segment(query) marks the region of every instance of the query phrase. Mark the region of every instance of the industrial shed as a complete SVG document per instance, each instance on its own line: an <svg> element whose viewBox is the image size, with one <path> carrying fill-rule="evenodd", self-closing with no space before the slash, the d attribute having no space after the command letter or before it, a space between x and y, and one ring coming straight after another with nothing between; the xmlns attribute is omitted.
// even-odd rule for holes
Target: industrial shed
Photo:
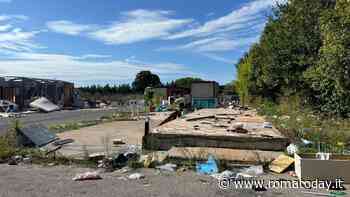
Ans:
<svg viewBox="0 0 350 197"><path fill-rule="evenodd" d="M41 97L45 97L53 103L62 107L71 107L73 103L74 88L74 84L69 82L57 80L42 79L21 77L5 76L7 77L0 77L0 100L6 100L14 103L18 105L20 109L24 109L28 108L30 103L37 98Z"/></svg>
<svg viewBox="0 0 350 197"><path fill-rule="evenodd" d="M218 104L219 84L217 82L213 81L199 81L201 82L196 82L192 83L191 89L192 103L192 107L196 109L211 108L215 108L219 105Z"/></svg>

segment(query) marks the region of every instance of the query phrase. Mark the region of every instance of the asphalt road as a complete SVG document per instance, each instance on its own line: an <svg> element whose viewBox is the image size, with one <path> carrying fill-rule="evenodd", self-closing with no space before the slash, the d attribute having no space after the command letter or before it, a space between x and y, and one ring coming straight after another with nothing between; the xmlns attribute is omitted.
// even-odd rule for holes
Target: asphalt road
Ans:
<svg viewBox="0 0 350 197"><path fill-rule="evenodd" d="M60 111L48 113L40 113L28 114L23 117L19 118L20 122L22 126L26 126L34 124L42 124L46 126L48 126L54 124L59 124L63 123L79 121L88 120L93 120L98 119L103 116L112 114L117 111L116 110L108 109L90 109L86 110L80 110L64 111ZM0 135L3 135L7 130L11 124L11 121L13 121L13 118L0 118Z"/></svg>
<svg viewBox="0 0 350 197"><path fill-rule="evenodd" d="M0 166L0 196L9 197L24 197L28 196L39 197L61 197L65 196L78 197L109 197L113 196L124 197L183 197L257 197L287 197L298 196L302 197L315 196L308 194L304 194L299 190L295 189L291 190L282 190L268 189L267 191L257 192L250 189L243 189L239 190L233 189L223 190L218 187L218 181L208 176L198 175L194 171L176 172L161 172L151 169L141 169L133 170L124 174L115 172L111 173L101 173L103 180L96 180L80 182L72 181L72 178L78 173L90 171L93 169L78 168L69 166L57 166L52 168L28 165L10 166L5 164ZM139 180L129 180L125 178L134 172L141 172L146 178ZM330 192L322 192L327 194Z"/></svg>

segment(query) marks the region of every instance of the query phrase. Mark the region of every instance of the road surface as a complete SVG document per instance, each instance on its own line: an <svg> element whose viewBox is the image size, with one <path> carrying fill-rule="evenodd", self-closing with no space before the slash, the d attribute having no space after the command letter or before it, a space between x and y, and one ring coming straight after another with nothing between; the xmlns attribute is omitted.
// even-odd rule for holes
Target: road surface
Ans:
<svg viewBox="0 0 350 197"><path fill-rule="evenodd" d="M74 110L68 111L66 110L48 113L41 113L27 114L25 117L19 118L21 125L24 126L35 124L42 124L46 126L48 126L54 124L59 124L69 122L73 122L87 120L94 120L98 119L103 116L112 114L117 111L116 110L108 109L89 109L85 110ZM0 118L0 135L3 135L7 130L11 124L11 121L13 121L13 118Z"/></svg>
<svg viewBox="0 0 350 197"><path fill-rule="evenodd" d="M13 197L23 197L27 196L44 197L48 196L53 197L73 196L76 197L109 197L113 196L124 197L132 196L133 197L200 197L244 197L301 196L314 196L304 194L299 190L270 190L262 192L256 192L251 189L237 190L223 190L218 187L218 181L208 176L198 175L193 171L177 172L158 172L152 169L141 169L133 170L124 174L114 172L112 173L102 173L102 180L79 182L72 181L72 178L78 173L90 171L92 170L67 166L45 167L27 165L9 166L3 163L0 167L0 196ZM141 180L129 180L124 177L136 172L140 172L146 176Z"/></svg>

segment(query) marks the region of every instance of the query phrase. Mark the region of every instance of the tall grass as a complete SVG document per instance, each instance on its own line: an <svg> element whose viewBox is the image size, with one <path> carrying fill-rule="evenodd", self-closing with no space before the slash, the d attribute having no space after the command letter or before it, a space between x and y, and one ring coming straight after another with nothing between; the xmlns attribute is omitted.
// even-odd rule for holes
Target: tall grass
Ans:
<svg viewBox="0 0 350 197"><path fill-rule="evenodd" d="M291 139L296 143L300 143L301 138L314 142L309 151L318 151L320 144L328 150L329 152L342 153L350 141L350 119L346 119L334 116L328 116L312 111L309 107L302 105L301 99L297 97L282 98L277 104L269 101L256 102L252 104L257 108L260 115L264 115L270 121L285 135Z"/></svg>

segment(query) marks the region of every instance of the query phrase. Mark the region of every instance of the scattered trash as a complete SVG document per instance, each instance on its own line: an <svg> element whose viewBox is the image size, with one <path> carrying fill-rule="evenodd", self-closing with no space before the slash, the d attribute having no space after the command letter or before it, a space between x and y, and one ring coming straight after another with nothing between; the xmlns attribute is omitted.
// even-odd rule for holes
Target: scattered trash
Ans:
<svg viewBox="0 0 350 197"><path fill-rule="evenodd" d="M345 196L348 194L346 192L334 191L330 192L330 195L333 196Z"/></svg>
<svg viewBox="0 0 350 197"><path fill-rule="evenodd" d="M97 180L102 179L102 178L99 173L95 171L96 172L88 172L80 174L78 174L71 180L78 181L93 180Z"/></svg>
<svg viewBox="0 0 350 197"><path fill-rule="evenodd" d="M259 166L251 166L247 168L242 169L238 174L237 172L237 177L240 178L251 178L256 177L263 174L264 172L263 170L263 166L261 165L257 165Z"/></svg>
<svg viewBox="0 0 350 197"><path fill-rule="evenodd" d="M18 165L18 163L14 158L10 158L8 161L8 165Z"/></svg>
<svg viewBox="0 0 350 197"><path fill-rule="evenodd" d="M253 178L254 176L241 172L242 173L238 173L237 175L237 178L247 178L248 179L249 178Z"/></svg>
<svg viewBox="0 0 350 197"><path fill-rule="evenodd" d="M141 155L140 158L139 162L142 163L145 168L149 168L151 166L159 165L163 163L167 158L169 154L168 155L168 151L155 151L157 152L153 152L147 155Z"/></svg>
<svg viewBox="0 0 350 197"><path fill-rule="evenodd" d="M270 170L277 173L281 173L287 169L290 166L294 163L294 158L290 157L286 155L282 154L271 163L269 167Z"/></svg>
<svg viewBox="0 0 350 197"><path fill-rule="evenodd" d="M206 163L197 163L197 164L196 168L198 173L201 174L209 174L209 175L211 174L218 173L218 167L216 162L213 156L211 155L210 154Z"/></svg>
<svg viewBox="0 0 350 197"><path fill-rule="evenodd" d="M113 173L120 174L124 174L130 172L132 169L128 167L123 167L125 168L122 168L113 172Z"/></svg>
<svg viewBox="0 0 350 197"><path fill-rule="evenodd" d="M0 100L0 112L10 113L11 112L16 112L18 108L18 105L14 103L7 100Z"/></svg>
<svg viewBox="0 0 350 197"><path fill-rule="evenodd" d="M306 146L309 146L313 144L313 142L305 139L301 138L301 142Z"/></svg>
<svg viewBox="0 0 350 197"><path fill-rule="evenodd" d="M177 167L177 166L178 165L169 163L164 165L158 166L155 168L163 171L175 172Z"/></svg>
<svg viewBox="0 0 350 197"><path fill-rule="evenodd" d="M164 162L167 158L169 154L168 151L155 151L157 152L153 152L152 155L152 163L155 163L160 164Z"/></svg>
<svg viewBox="0 0 350 197"><path fill-rule="evenodd" d="M124 155L126 154L120 154L116 157L112 158L112 167L115 168L120 168L126 166L128 161L129 160L127 156Z"/></svg>
<svg viewBox="0 0 350 197"><path fill-rule="evenodd" d="M293 155L298 152L299 149L297 145L293 144L291 144L287 147L286 151L287 150L288 155Z"/></svg>
<svg viewBox="0 0 350 197"><path fill-rule="evenodd" d="M142 155L140 158L140 163L143 163L144 168L149 168L152 162L152 159L150 155Z"/></svg>
<svg viewBox="0 0 350 197"><path fill-rule="evenodd" d="M263 128L273 128L273 127L272 123L268 122L264 122L263 124Z"/></svg>
<svg viewBox="0 0 350 197"><path fill-rule="evenodd" d="M25 164L31 164L32 162L32 158L28 156L24 158L23 158L22 162Z"/></svg>
<svg viewBox="0 0 350 197"><path fill-rule="evenodd" d="M52 162L53 163L48 163L47 166L51 167L56 166L56 163Z"/></svg>
<svg viewBox="0 0 350 197"><path fill-rule="evenodd" d="M288 175L292 177L297 177L297 175L295 171L290 171L289 170Z"/></svg>
<svg viewBox="0 0 350 197"><path fill-rule="evenodd" d="M137 180L145 178L145 176L143 174L139 173L135 173L130 175L129 174L128 179L134 180Z"/></svg>
<svg viewBox="0 0 350 197"><path fill-rule="evenodd" d="M212 174L211 176L216 179L219 180L231 178L235 178L237 175L237 174L231 171L227 170L224 171L220 173Z"/></svg>
<svg viewBox="0 0 350 197"><path fill-rule="evenodd" d="M187 171L187 168L186 167L182 167L178 169L177 172L180 173Z"/></svg>
<svg viewBox="0 0 350 197"><path fill-rule="evenodd" d="M117 178L120 180L127 181L128 179L126 177L122 176Z"/></svg>
<svg viewBox="0 0 350 197"><path fill-rule="evenodd" d="M89 160L94 161L99 161L104 159L105 157L105 153L94 153L89 155Z"/></svg>
<svg viewBox="0 0 350 197"><path fill-rule="evenodd" d="M242 172L253 175L260 175L264 173L263 168L263 166L261 165L257 165L259 166L250 166L250 167L243 170Z"/></svg>
<svg viewBox="0 0 350 197"><path fill-rule="evenodd" d="M121 139L113 139L112 141L113 145L122 145L127 144Z"/></svg>
<svg viewBox="0 0 350 197"><path fill-rule="evenodd" d="M229 132L244 133L242 134L248 133L248 130L244 129L244 124L239 122L238 122L234 124L228 128L227 129L228 133Z"/></svg>
<svg viewBox="0 0 350 197"><path fill-rule="evenodd" d="M30 104L31 107L40 109L41 110L45 112L51 112L60 110L60 107L54 104L46 98L44 97L40 97L42 98L37 99L31 103Z"/></svg>
<svg viewBox="0 0 350 197"><path fill-rule="evenodd" d="M204 179L199 179L200 182L205 185L209 184L209 181Z"/></svg>
<svg viewBox="0 0 350 197"><path fill-rule="evenodd" d="M63 139L65 140L60 140L53 142L53 145L56 146L60 146L65 145L71 143L75 142L74 141L74 139Z"/></svg>

